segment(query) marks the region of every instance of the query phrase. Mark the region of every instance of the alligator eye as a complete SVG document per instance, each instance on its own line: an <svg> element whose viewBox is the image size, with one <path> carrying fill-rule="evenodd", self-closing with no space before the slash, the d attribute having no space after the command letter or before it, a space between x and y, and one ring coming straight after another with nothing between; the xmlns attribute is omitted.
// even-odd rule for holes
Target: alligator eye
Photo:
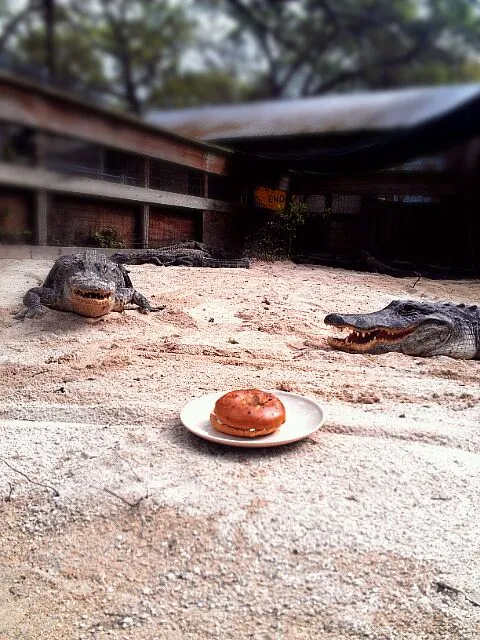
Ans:
<svg viewBox="0 0 480 640"><path fill-rule="evenodd" d="M412 304L404 304L399 311L402 313L406 314L410 314L415 312L416 309L415 308Z"/></svg>

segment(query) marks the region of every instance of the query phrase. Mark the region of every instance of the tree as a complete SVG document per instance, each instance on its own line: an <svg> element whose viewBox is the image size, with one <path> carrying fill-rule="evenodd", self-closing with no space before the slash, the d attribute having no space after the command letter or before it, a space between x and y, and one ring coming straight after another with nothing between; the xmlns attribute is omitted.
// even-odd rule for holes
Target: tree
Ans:
<svg viewBox="0 0 480 640"><path fill-rule="evenodd" d="M107 83L101 58L92 48L90 35L86 30L79 29L67 7L57 1L55 5L50 1L46 7L45 0L41 0L34 11L30 12L29 20L25 21L17 34L13 51L15 61L22 69L22 65L36 70L38 75L52 79L56 79L67 88L73 87L106 90Z"/></svg>
<svg viewBox="0 0 480 640"><path fill-rule="evenodd" d="M31 20L33 15L38 12L41 6L41 0L30 0L21 4L14 9L12 7L8 0L0 0L0 53L4 53L8 51L11 44L18 32Z"/></svg>
<svg viewBox="0 0 480 640"><path fill-rule="evenodd" d="M161 86L164 78L174 75L178 75L183 51L190 45L193 35L193 22L187 15L181 4L175 4L167 0L97 0L90 2L79 1L74 3L73 10L83 29L87 30L91 37L94 50L102 57L106 69L105 73L123 102L133 113L140 114L152 104L153 97Z"/></svg>
<svg viewBox="0 0 480 640"><path fill-rule="evenodd" d="M480 67L471 54L476 49L469 36L478 32L478 3L467 0L396 0L206 0L205 5L231 16L231 26L226 34L224 46L230 49L230 58L256 71L252 97L280 97L317 95L331 91L400 86L406 84L452 77L462 69L462 80L471 73L475 78Z"/></svg>
<svg viewBox="0 0 480 640"><path fill-rule="evenodd" d="M140 115L153 108L175 108L252 99L319 95L326 92L476 80L480 79L480 0L308 0L110 0L0 0L0 51L22 65L32 66L42 78L49 77L65 88L81 88L111 104Z"/></svg>
<svg viewBox="0 0 480 640"><path fill-rule="evenodd" d="M51 0L42 0L45 4L39 7L44 9L44 20L38 6L36 17L25 21L15 40L13 49L17 61L46 70L45 75L54 75L68 87L72 83L102 92L114 103L139 115L156 100L165 81L179 75L181 59L185 50L193 40L194 23L180 4L165 0L57 0L54 11ZM55 47L53 46L52 27L55 23Z"/></svg>

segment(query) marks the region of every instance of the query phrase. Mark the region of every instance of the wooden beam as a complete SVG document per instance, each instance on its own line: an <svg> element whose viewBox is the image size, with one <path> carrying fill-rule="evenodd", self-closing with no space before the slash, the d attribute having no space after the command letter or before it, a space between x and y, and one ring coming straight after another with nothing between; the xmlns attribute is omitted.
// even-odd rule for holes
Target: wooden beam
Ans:
<svg viewBox="0 0 480 640"><path fill-rule="evenodd" d="M157 190L131 186L104 181L60 174L46 170L14 165L0 162L0 184L23 188L38 189L46 189L52 192L69 193L73 195L78 195L131 201L162 206L188 208L194 209L227 212L239 210L239 204L224 201Z"/></svg>
<svg viewBox="0 0 480 640"><path fill-rule="evenodd" d="M319 176L297 174L291 173L291 189L294 195L347 194L398 195L412 195L435 196L456 194L457 184L454 176L437 173L395 173L379 172L360 176Z"/></svg>
<svg viewBox="0 0 480 640"><path fill-rule="evenodd" d="M149 229L150 209L150 205L145 203L142 205L140 221L140 238L141 248L149 248Z"/></svg>
<svg viewBox="0 0 480 640"><path fill-rule="evenodd" d="M144 161L144 185L146 188L150 188L150 175L151 165L150 158L146 157Z"/></svg>
<svg viewBox="0 0 480 640"><path fill-rule="evenodd" d="M47 246L47 222L48 200L48 196L45 189L40 189L35 192L35 209L34 213L35 235L35 240L37 245L43 246Z"/></svg>
<svg viewBox="0 0 480 640"><path fill-rule="evenodd" d="M0 119L5 121L72 138L80 139L121 150L155 158L222 175L228 174L230 160L233 156L233 151L183 137L132 116L90 104L65 93L39 86L0 72Z"/></svg>

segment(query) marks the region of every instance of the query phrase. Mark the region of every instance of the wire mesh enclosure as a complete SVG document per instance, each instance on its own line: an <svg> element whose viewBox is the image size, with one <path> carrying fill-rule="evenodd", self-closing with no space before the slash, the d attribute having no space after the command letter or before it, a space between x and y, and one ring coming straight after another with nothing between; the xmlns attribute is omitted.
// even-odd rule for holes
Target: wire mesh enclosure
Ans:
<svg viewBox="0 0 480 640"><path fill-rule="evenodd" d="M175 244L191 240L201 240L201 212L179 212L162 208L152 207L150 209L149 236L149 248L157 248Z"/></svg>
<svg viewBox="0 0 480 640"><path fill-rule="evenodd" d="M205 195L205 176L203 172L192 169L188 167L162 161L158 160L151 160L149 167L149 179L148 184L151 189L161 190L171 192L187 195L202 197Z"/></svg>
<svg viewBox="0 0 480 640"><path fill-rule="evenodd" d="M117 202L59 196L53 196L50 200L48 209L47 240L48 245L67 246L103 246L107 248L130 247L138 245L135 206Z"/></svg>

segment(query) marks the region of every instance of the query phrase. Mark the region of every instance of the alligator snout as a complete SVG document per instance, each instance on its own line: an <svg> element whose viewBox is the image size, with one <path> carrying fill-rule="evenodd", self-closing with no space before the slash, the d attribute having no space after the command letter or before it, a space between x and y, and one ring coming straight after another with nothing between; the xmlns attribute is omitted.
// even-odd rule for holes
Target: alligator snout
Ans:
<svg viewBox="0 0 480 640"><path fill-rule="evenodd" d="M340 314L336 313L332 313L327 315L324 319L324 323L328 325L332 325L336 326L342 324L344 324L343 319L343 318Z"/></svg>
<svg viewBox="0 0 480 640"><path fill-rule="evenodd" d="M327 315L324 319L325 324L337 327L343 327L348 326L366 330L373 328L375 326L370 320L369 322L368 314L360 315L362 314L354 315L343 315L336 313L332 313Z"/></svg>
<svg viewBox="0 0 480 640"><path fill-rule="evenodd" d="M72 293L84 297L96 298L95 297L101 298L109 296L115 292L115 281L110 282L106 279L102 279L93 275L82 274L80 277L74 277L69 279L68 286Z"/></svg>
<svg viewBox="0 0 480 640"><path fill-rule="evenodd" d="M87 290L79 288L76 288L72 290L74 296L82 298L96 300L103 300L110 297L114 291L104 289L98 290L93 290L89 289Z"/></svg>

